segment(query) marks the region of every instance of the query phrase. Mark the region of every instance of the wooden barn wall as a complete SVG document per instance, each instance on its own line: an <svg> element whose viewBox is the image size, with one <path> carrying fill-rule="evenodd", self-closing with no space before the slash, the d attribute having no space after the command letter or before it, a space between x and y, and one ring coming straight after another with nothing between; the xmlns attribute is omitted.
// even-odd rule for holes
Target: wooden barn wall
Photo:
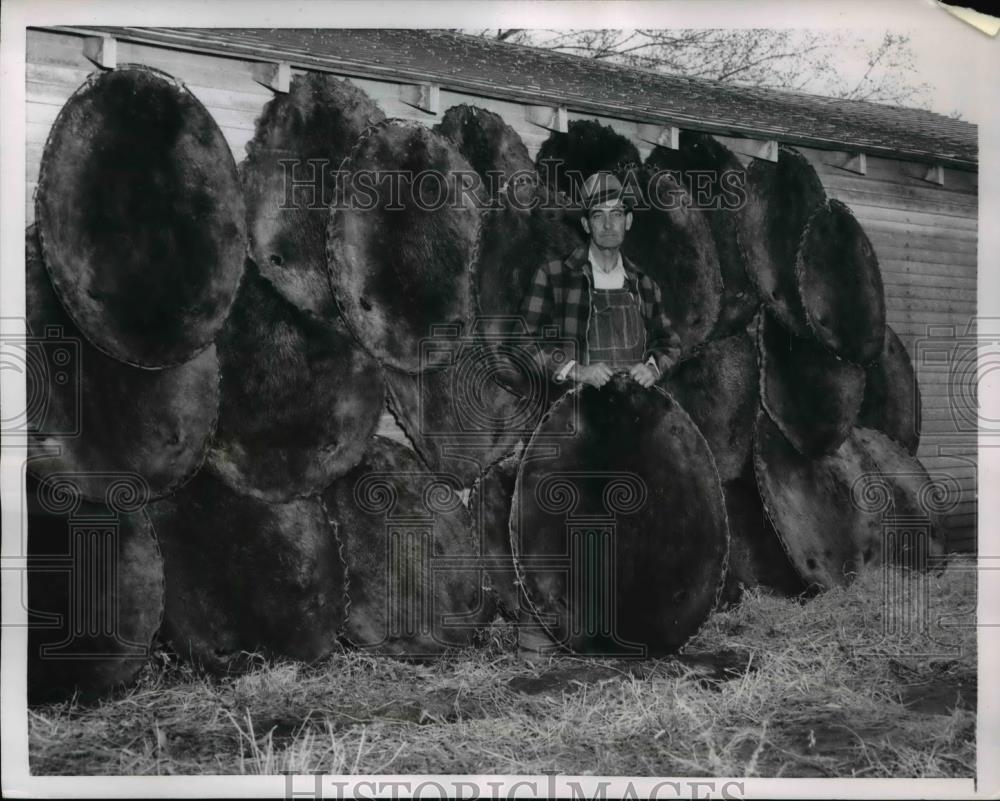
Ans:
<svg viewBox="0 0 1000 801"><path fill-rule="evenodd" d="M923 355L928 349L955 348L976 312L977 175L945 168L943 186L926 180L927 166L868 156L865 176L845 168L849 153L799 148L819 172L830 195L849 204L869 235L879 257L885 285L888 320L907 347L918 374L923 401L922 440L918 455L928 470L953 477L961 491L960 503L946 517L951 547L962 550L975 548L977 467L975 435L956 424L949 385L948 364L932 364ZM254 80L252 62L118 41L118 63L138 63L158 68L184 81L209 110L223 132L237 162L245 158L245 145L253 136L255 120L273 93ZM58 32L27 31L27 112L26 219L34 220L33 199L43 147L59 109L95 67L83 54L82 37ZM521 136L533 156L550 131L531 122L522 104L441 90L441 109L466 102L498 112ZM387 116L406 118L433 125L439 118L402 101L397 83L353 78L379 105ZM634 122L601 119L626 134ZM386 418L382 432L402 435Z"/></svg>

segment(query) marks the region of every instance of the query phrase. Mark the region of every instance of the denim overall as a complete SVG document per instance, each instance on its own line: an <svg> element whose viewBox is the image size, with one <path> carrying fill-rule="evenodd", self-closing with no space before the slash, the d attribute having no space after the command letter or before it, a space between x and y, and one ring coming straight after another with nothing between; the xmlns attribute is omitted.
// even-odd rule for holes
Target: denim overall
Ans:
<svg viewBox="0 0 1000 801"><path fill-rule="evenodd" d="M587 334L587 364L605 363L615 370L626 369L643 361L646 335L638 294L628 286L628 282L622 289L599 289L591 287L591 313Z"/></svg>

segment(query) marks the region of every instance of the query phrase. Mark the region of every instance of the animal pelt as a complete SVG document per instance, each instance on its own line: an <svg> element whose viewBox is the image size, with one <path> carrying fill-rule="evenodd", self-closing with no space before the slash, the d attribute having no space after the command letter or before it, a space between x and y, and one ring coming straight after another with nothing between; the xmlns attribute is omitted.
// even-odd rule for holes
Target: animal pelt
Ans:
<svg viewBox="0 0 1000 801"><path fill-rule="evenodd" d="M518 472L511 515L512 552L529 607L556 642L579 653L656 656L676 651L700 628L715 604L722 581L729 541L722 487L709 446L681 405L661 387L644 389L620 376L599 390L588 387L565 394L539 426L526 449Z"/></svg>
<svg viewBox="0 0 1000 801"><path fill-rule="evenodd" d="M468 507L473 517L474 531L478 532L480 553L488 560L486 571L489 581L489 589L499 612L506 620L517 620L520 603L516 572L514 568L510 537L510 515L517 472L524 449L520 448L490 465L485 471L481 478L474 484L470 493Z"/></svg>
<svg viewBox="0 0 1000 801"><path fill-rule="evenodd" d="M219 410L219 365L214 344L188 362L156 371L137 368L105 355L84 339L55 295L39 251L34 225L26 231L25 303L29 336L26 374L30 438L28 470L40 477L61 473L74 473L79 491L89 500L102 501L110 487L127 474L141 477L151 498L162 497L186 481L201 466Z"/></svg>
<svg viewBox="0 0 1000 801"><path fill-rule="evenodd" d="M368 438L375 428L384 402L384 384L377 364L358 346L342 322L321 323L282 298L250 261L233 311L218 339L222 391L218 426L208 457L209 467L234 490L263 500L283 501L315 494L360 461Z"/></svg>
<svg viewBox="0 0 1000 801"><path fill-rule="evenodd" d="M354 646L379 653L416 657L436 655L449 648L469 646L478 628L490 621L495 607L482 589L478 544L457 484L451 476L428 472L407 447L380 437L373 437L361 463L326 489L321 497L329 516L337 526L348 571L349 605L344 638Z"/></svg>
<svg viewBox="0 0 1000 801"><path fill-rule="evenodd" d="M474 283L477 314L474 337L496 361L491 373L501 385L520 397L536 395L540 386L549 391L548 380L534 356L535 341L526 328L522 305L537 269L548 261L566 257L582 243L582 229L576 216L560 207L548 189L541 186L538 190L538 203L534 209L525 210L501 197L498 207L484 212L481 244Z"/></svg>
<svg viewBox="0 0 1000 801"><path fill-rule="evenodd" d="M802 455L776 427L770 417L762 412L758 416L755 430L754 453L755 474L765 509L795 568L810 587L821 590L850 584L861 570L878 566L882 559L881 547L884 509L874 509L861 501L871 484L879 485L883 480L875 462L854 431L834 452L816 457Z"/></svg>
<svg viewBox="0 0 1000 801"><path fill-rule="evenodd" d="M354 180L346 188L342 208L333 210L328 231L328 254L333 290L349 327L367 351L388 366L414 374L422 370L420 343L440 325L461 334L473 316L472 274L480 232L480 201L473 192L461 191L462 172L470 176L472 168L448 140L415 123L389 119L360 138L347 169L354 174L385 175L387 171L400 171L398 210L391 180L378 181L370 191ZM440 181L413 178L423 172L441 177Z"/></svg>
<svg viewBox="0 0 1000 801"><path fill-rule="evenodd" d="M762 504L752 465L748 463L745 473L723 484L730 535L730 547L727 568L726 593L738 596L742 588L765 587L782 595L793 596L806 592L807 586L793 566ZM751 433L754 425L752 420L750 424Z"/></svg>
<svg viewBox="0 0 1000 801"><path fill-rule="evenodd" d="M715 327L719 315L723 285L718 256L712 231L705 213L691 206L690 196L685 187L669 174L663 173L642 178L640 185L648 190L645 209L636 209L631 229L626 235L622 251L659 285L665 311L681 341L682 354L688 354L706 340ZM673 208L665 208L671 197L685 199L673 204ZM656 203L650 201L651 196L658 198Z"/></svg>
<svg viewBox="0 0 1000 801"><path fill-rule="evenodd" d="M184 85L162 72L137 65L120 65L116 69L91 74L61 109L46 143L41 163L36 210L45 262L58 296L83 334L99 349L129 364L157 368L182 363L208 347L227 316L242 272L247 240L243 193L229 146L210 114Z"/></svg>
<svg viewBox="0 0 1000 801"><path fill-rule="evenodd" d="M335 197L336 173L359 137L368 127L383 120L385 115L362 90L348 81L329 74L315 72L293 76L288 93L278 93L262 110L253 139L246 145L247 157L240 167L246 198L251 253L262 274L291 303L328 321L340 316L329 283L326 248L326 230L329 218L329 205ZM302 187L294 190L291 179L304 183Z"/></svg>
<svg viewBox="0 0 1000 801"><path fill-rule="evenodd" d="M956 500L946 484L933 482L920 461L906 451L902 446L879 431L858 427L854 433L860 445L877 464L884 484L868 484L861 502L867 502L873 509L885 509L886 515L883 526L883 559L914 569L943 568L946 540L942 516L951 500Z"/></svg>
<svg viewBox="0 0 1000 801"><path fill-rule="evenodd" d="M537 182L534 165L523 142L517 132L496 113L476 106L461 104L449 108L438 125L433 130L454 143L458 150L483 181L488 196L496 196L507 181L527 178L530 185ZM531 188L526 185L525 192Z"/></svg>
<svg viewBox="0 0 1000 801"><path fill-rule="evenodd" d="M920 389L906 347L891 327L886 325L884 335L884 341L881 354L865 371L865 390L858 418L859 425L879 430L901 444L910 455L916 455L919 446L921 426L921 400Z"/></svg>
<svg viewBox="0 0 1000 801"><path fill-rule="evenodd" d="M622 178L626 173L636 170L642 163L636 146L627 138L595 120L574 120L569 122L567 133L553 132L541 145L536 157L535 165L543 184L556 193L561 192L573 200L578 200L583 181L593 173L601 171L610 171Z"/></svg>
<svg viewBox="0 0 1000 801"><path fill-rule="evenodd" d="M167 586L164 634L177 653L213 671L232 673L253 667L248 653L310 661L331 653L344 621L346 602L346 574L336 535L317 499L298 499L282 504L268 503L237 494L207 471L201 471L190 484L174 495L148 507L161 542Z"/></svg>
<svg viewBox="0 0 1000 801"><path fill-rule="evenodd" d="M692 356L681 362L662 384L677 400L694 421L711 448L722 482L733 480L743 472L751 453L753 423L759 403L757 351L754 342L745 331L723 339L709 341Z"/></svg>
<svg viewBox="0 0 1000 801"><path fill-rule="evenodd" d="M760 394L763 407L781 431L801 453L813 456L834 452L849 435L858 417L865 387L865 372L860 366L839 359L811 337L801 338L790 333L769 311L763 310L758 321L758 344L760 368Z"/></svg>
<svg viewBox="0 0 1000 801"><path fill-rule="evenodd" d="M721 338L737 332L749 322L761 300L749 276L747 259L737 242L737 217L742 211L742 200L747 172L732 152L710 135L691 131L681 130L678 150L656 146L644 162L648 172L670 170L681 173L683 186L699 193L699 201L712 231L723 283L719 314L710 337Z"/></svg>
<svg viewBox="0 0 1000 801"><path fill-rule="evenodd" d="M879 264L872 244L848 207L840 201L831 199L817 208L810 218L799 246L796 267L797 284L807 323L815 336L841 358L863 365L869 364L879 356L883 346L886 315L884 292Z"/></svg>
<svg viewBox="0 0 1000 801"><path fill-rule="evenodd" d="M539 202L535 208L526 210L508 202L501 202L498 207L484 212L481 244L477 260L475 282L477 310L480 320L499 333L506 330L510 320L503 319L521 315L523 302L537 269L547 261L564 258L583 242L583 230L576 216L552 202L551 192L543 188L539 190Z"/></svg>
<svg viewBox="0 0 1000 801"><path fill-rule="evenodd" d="M164 577L163 562L152 526L142 507L146 499L141 482L122 475L100 502L84 501L74 476L62 475L42 479L27 478L28 660L28 697L32 703L64 700L78 693L79 700L92 700L131 680L142 667L160 625L164 606Z"/></svg>
<svg viewBox="0 0 1000 801"><path fill-rule="evenodd" d="M519 398L493 380L493 355L485 350L477 350L454 366L439 370L428 370L416 377L388 369L384 372L391 410L426 465L434 471L449 474L463 486L469 486L480 477L482 469L510 451L520 439L527 439L546 410L545 398Z"/></svg>
<svg viewBox="0 0 1000 801"><path fill-rule="evenodd" d="M737 240L745 258L745 263L763 301L785 326L800 336L810 335L800 297L796 272L796 263L799 245L810 215L827 199L822 183L813 166L795 149L781 145L777 163L755 159L747 169L746 204L737 218Z"/></svg>

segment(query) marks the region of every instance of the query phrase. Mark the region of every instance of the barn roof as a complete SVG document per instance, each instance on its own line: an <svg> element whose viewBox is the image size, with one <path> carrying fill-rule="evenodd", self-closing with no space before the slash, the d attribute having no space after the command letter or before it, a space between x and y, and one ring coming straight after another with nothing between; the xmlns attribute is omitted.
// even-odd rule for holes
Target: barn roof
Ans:
<svg viewBox="0 0 1000 801"><path fill-rule="evenodd" d="M297 67L331 70L342 74L410 82L427 81L466 92L534 104L564 105L571 110L734 136L770 139L819 148L845 150L975 170L978 160L977 126L923 110L752 87L631 68L562 53L442 30L404 29L225 29L107 28L91 28L123 38L252 59L286 61Z"/></svg>

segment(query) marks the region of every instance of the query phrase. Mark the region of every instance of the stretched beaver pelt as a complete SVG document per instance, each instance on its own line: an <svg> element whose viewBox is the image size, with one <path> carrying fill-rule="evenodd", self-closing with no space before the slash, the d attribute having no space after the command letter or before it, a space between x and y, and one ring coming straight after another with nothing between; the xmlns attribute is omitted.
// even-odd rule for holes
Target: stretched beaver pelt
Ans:
<svg viewBox="0 0 1000 801"><path fill-rule="evenodd" d="M552 191L565 193L570 199L579 200L579 193L584 181L595 172L610 171L622 178L629 172L637 169L642 163L636 146L627 138L595 120L574 120L569 122L567 133L553 132L542 144L537 154L535 165L542 183Z"/></svg>
<svg viewBox="0 0 1000 801"><path fill-rule="evenodd" d="M323 72L293 76L289 92L276 94L257 120L255 136L247 145L247 158L240 166L246 198L251 254L263 274L290 303L329 321L340 316L329 283L326 249L326 229L329 217L329 204L334 200L338 169L366 128L385 119L383 113L363 91L346 80ZM297 189L293 182L302 182Z"/></svg>
<svg viewBox="0 0 1000 801"><path fill-rule="evenodd" d="M704 212L712 232L718 256L723 285L719 314L711 336L717 339L738 332L748 324L760 302L758 293L749 276L746 254L740 248L737 239L737 219L746 200L746 170L731 151L710 135L684 130L680 133L678 150L656 146L645 161L646 171L671 170L681 173L681 182L692 194L698 205Z"/></svg>
<svg viewBox="0 0 1000 801"><path fill-rule="evenodd" d="M167 583L164 634L177 653L215 672L238 672L254 666L247 656L252 653L310 661L330 654L343 625L346 603L344 566L335 532L317 499L299 499L280 504L270 504L236 493L205 470L181 491L148 507L161 541Z"/></svg>
<svg viewBox="0 0 1000 801"><path fill-rule="evenodd" d="M883 346L886 313L883 283L875 250L858 221L845 203L832 199L818 207L810 218L799 247L796 268L796 276L801 300L809 328L821 342L842 358L864 366L878 358Z"/></svg>
<svg viewBox="0 0 1000 801"><path fill-rule="evenodd" d="M779 429L801 453L813 456L834 452L849 435L858 418L865 387L865 372L861 367L838 358L811 337L801 338L789 333L771 313L765 310L758 321L758 343L760 366L760 393L762 405Z"/></svg>
<svg viewBox="0 0 1000 801"><path fill-rule="evenodd" d="M478 543L472 531L471 521L453 477L427 471L409 448L381 437L373 437L361 463L322 492L322 501L339 534L348 571L349 604L344 639L353 646L377 653L415 657L434 656L450 648L470 646L478 628L491 620L495 607L483 589Z"/></svg>
<svg viewBox="0 0 1000 801"><path fill-rule="evenodd" d="M958 486L949 481L933 481L921 462L909 453L898 443L876 430L859 427L854 431L859 443L876 463L885 483L866 487L856 500L877 509L886 508L883 529L883 560L915 570L936 569L944 566L946 535L942 517L944 512L957 505Z"/></svg>
<svg viewBox="0 0 1000 801"><path fill-rule="evenodd" d="M27 477L28 654L27 663L28 700L34 703L66 700L74 696L89 702L132 680L148 659L153 639L161 624L164 606L164 565L153 528L143 508L148 497L140 479L120 473L99 502L85 501L73 474L66 473L37 480Z"/></svg>
<svg viewBox="0 0 1000 801"><path fill-rule="evenodd" d="M219 410L219 364L214 344L186 363L159 370L143 370L109 357L91 345L79 332L54 293L39 251L34 225L26 233L25 303L30 343L27 354L30 364L40 369L26 370L28 423L30 429L28 470L40 477L73 473L76 487L86 499L102 502L109 488L125 474L139 476L151 498L163 497L187 481L202 464Z"/></svg>
<svg viewBox="0 0 1000 801"><path fill-rule="evenodd" d="M44 259L55 289L80 331L98 348L117 359L143 367L158 368L185 362L210 345L226 318L242 273L247 238L243 193L229 145L208 111L182 83L159 71L136 65L120 65L117 69L91 74L62 108L51 131L42 156L36 210Z"/></svg>
<svg viewBox="0 0 1000 801"><path fill-rule="evenodd" d="M575 652L616 656L655 656L674 652L696 633L713 609L723 577L729 538L721 484L709 446L680 404L660 387L644 389L620 376L601 389L585 388L566 394L541 423L524 453L518 473L511 515L512 551L529 607L556 642Z"/></svg>
<svg viewBox="0 0 1000 801"><path fill-rule="evenodd" d="M219 423L208 458L209 467L234 490L263 500L283 501L315 494L360 461L367 439L375 429L384 403L384 385L377 364L358 346L342 322L321 323L280 296L271 284L262 278L250 261L236 303L218 342L222 378Z"/></svg>
<svg viewBox="0 0 1000 801"><path fill-rule="evenodd" d="M483 181L488 195L495 196L506 182L525 178L530 185L537 182L534 165L523 142L517 132L496 113L476 106L461 104L447 109L440 123L432 130L453 142L458 150Z"/></svg>
<svg viewBox="0 0 1000 801"><path fill-rule="evenodd" d="M495 462L486 469L481 479L474 484L470 493L468 506L473 518L474 531L478 533L480 552L483 556L486 574L489 578L489 590L497 605L497 610L505 619L516 620L520 603L516 572L514 567L510 537L510 515L517 473L523 451L521 447Z"/></svg>
<svg viewBox="0 0 1000 801"><path fill-rule="evenodd" d="M886 325L882 350L876 361L865 370L865 391L858 418L859 425L879 430L903 446L911 456L916 455L919 446L921 427L921 400L920 389L906 347L891 327Z"/></svg>
<svg viewBox="0 0 1000 801"><path fill-rule="evenodd" d="M626 235L622 251L643 271L659 285L664 309L681 341L682 354L689 354L706 340L714 329L719 316L723 284L714 237L706 216L701 210L694 208L687 189L666 172L642 179L649 192L643 196L646 209L637 209L634 214L632 228Z"/></svg>
<svg viewBox="0 0 1000 801"><path fill-rule="evenodd" d="M517 397L492 379L488 363L481 372L475 364L460 363L456 366L440 370L428 370L416 377L388 369L384 372L390 407L400 426L410 439L425 464L432 470L453 476L463 486L470 486L480 477L482 469L508 453L519 440L528 438L546 409L539 399ZM489 363L490 354L483 351L482 361Z"/></svg>
<svg viewBox="0 0 1000 801"><path fill-rule="evenodd" d="M680 363L662 385L672 394L692 418L711 448L721 478L725 483L741 475L749 461L752 443L752 429L759 401L757 352L753 341L745 331L726 338L708 342L692 356Z"/></svg>
<svg viewBox="0 0 1000 801"><path fill-rule="evenodd" d="M802 455L777 428L767 414L760 412L755 431L754 456L755 472L764 507L797 571L811 588L820 590L851 584L862 570L877 567L882 562L882 537L885 508L872 507L862 502L871 485L881 486L883 481L877 464L854 431L832 452L818 457Z"/></svg>
<svg viewBox="0 0 1000 801"><path fill-rule="evenodd" d="M372 128L358 143L346 167L352 174L369 177L348 183L340 209L334 207L328 229L328 255L333 290L348 326L365 349L386 365L412 374L422 371L421 342L443 328L460 335L473 317L472 278L479 238L481 200L474 191L465 191L461 183L475 174L451 142L418 124L399 120L388 120Z"/></svg>
<svg viewBox="0 0 1000 801"><path fill-rule="evenodd" d="M742 588L763 587L786 596L801 595L808 587L794 567L762 504L752 465L748 463L745 473L723 485L730 533L730 548L727 569L727 592L732 600L737 600ZM751 441L753 425L751 421Z"/></svg>
<svg viewBox="0 0 1000 801"><path fill-rule="evenodd" d="M821 180L808 160L793 148L781 145L777 163L755 159L747 169L746 204L737 218L737 238L750 274L764 303L790 330L801 336L810 336L799 292L796 266L799 244L811 215L827 199Z"/></svg>

